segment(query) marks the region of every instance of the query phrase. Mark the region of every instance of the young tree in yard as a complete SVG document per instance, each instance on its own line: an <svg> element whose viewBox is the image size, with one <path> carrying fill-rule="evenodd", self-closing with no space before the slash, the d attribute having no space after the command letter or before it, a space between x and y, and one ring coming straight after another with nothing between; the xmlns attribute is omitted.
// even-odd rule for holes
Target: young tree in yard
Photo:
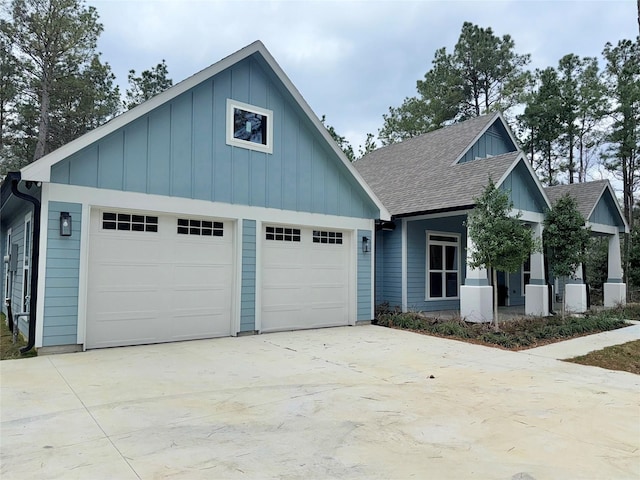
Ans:
<svg viewBox="0 0 640 480"><path fill-rule="evenodd" d="M568 194L566 194L555 202L551 209L546 213L544 223L543 240L551 274L555 277L564 278L568 277L575 278L576 269L585 261L586 250L590 237L590 229L585 228L585 219L579 211L575 199ZM563 319L565 314L565 306L563 301L562 311ZM567 288L563 284L563 291Z"/></svg>
<svg viewBox="0 0 640 480"><path fill-rule="evenodd" d="M475 207L469 215L467 221L468 234L473 240L475 248L470 257L470 267L475 268L482 268L491 269L492 273L494 308L494 327L498 329L498 304L497 271L512 273L518 271L531 254L539 248L538 243L533 239L532 231L519 221L520 211L515 217L511 214L513 206L508 193L497 188L491 179L482 195L475 199Z"/></svg>
<svg viewBox="0 0 640 480"><path fill-rule="evenodd" d="M143 71L140 76L136 76L135 70L130 70L128 75L129 87L126 91L126 99L123 106L127 109L131 109L158 94L169 88L173 85L173 81L168 77L168 68L164 59L158 64L150 70Z"/></svg>

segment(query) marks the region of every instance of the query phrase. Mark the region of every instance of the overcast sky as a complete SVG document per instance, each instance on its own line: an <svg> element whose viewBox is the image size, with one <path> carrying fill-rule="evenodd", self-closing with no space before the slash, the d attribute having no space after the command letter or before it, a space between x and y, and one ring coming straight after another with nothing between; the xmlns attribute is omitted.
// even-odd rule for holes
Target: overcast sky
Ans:
<svg viewBox="0 0 640 480"><path fill-rule="evenodd" d="M356 147L363 143L367 132L377 134L389 106L399 106L405 97L416 95L415 84L430 67L436 48L445 47L451 52L458 38L464 21L491 28L498 35L512 35L518 54L531 53L531 69L557 65L558 59L569 53L585 56L600 56L606 42L617 43L621 38L635 39L638 33L636 0L562 0L440 1L421 0L337 1L143 0L86 0L97 8L104 28L98 45L104 60L110 63L122 89L126 88L127 71L133 68L139 73L166 59L170 76L176 83L216 62L256 40L262 41L319 117L325 114L329 122Z"/></svg>

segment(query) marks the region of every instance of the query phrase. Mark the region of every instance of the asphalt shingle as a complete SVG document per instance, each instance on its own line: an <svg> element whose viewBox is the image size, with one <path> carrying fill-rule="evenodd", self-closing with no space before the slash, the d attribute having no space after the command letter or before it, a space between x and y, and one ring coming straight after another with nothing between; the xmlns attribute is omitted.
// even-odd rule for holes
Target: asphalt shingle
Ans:
<svg viewBox="0 0 640 480"><path fill-rule="evenodd" d="M375 150L353 164L393 216L470 206L474 204L474 197L479 196L490 178L497 182L516 160L520 154L518 151L460 164L454 164L479 136L488 127L499 117L498 112L478 117Z"/></svg>

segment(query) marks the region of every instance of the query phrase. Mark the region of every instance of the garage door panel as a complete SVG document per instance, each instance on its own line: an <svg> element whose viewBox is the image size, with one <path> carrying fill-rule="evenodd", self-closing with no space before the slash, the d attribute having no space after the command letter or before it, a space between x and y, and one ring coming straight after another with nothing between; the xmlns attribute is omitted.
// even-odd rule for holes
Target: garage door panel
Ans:
<svg viewBox="0 0 640 480"><path fill-rule="evenodd" d="M349 287L350 263L349 234L345 232L325 234L327 240L331 234L333 243L313 243L314 228L300 228L300 242L269 240L267 225L263 233L263 285L261 330L266 332L293 329L345 325L349 323Z"/></svg>
<svg viewBox="0 0 640 480"><path fill-rule="evenodd" d="M102 212L95 208L91 213L89 284L86 348L162 342L230 335L234 268L233 222L216 222L216 227L224 234L220 237L204 236L196 229L196 234L179 234L177 230L178 218L168 215L152 214L157 220L157 232L103 230L102 225Z"/></svg>

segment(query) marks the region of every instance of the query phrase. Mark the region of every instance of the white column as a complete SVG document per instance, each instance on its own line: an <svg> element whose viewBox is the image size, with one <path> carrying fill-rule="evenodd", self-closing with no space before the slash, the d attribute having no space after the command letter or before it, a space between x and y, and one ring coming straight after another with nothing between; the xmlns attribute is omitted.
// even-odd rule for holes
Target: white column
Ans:
<svg viewBox="0 0 640 480"><path fill-rule="evenodd" d="M530 281L525 287L525 314L533 316L549 316L549 300L548 287L546 284L544 270L544 256L542 252L532 252L530 260ZM543 223L536 223L533 228L534 237L542 242Z"/></svg>
<svg viewBox="0 0 640 480"><path fill-rule="evenodd" d="M471 255L475 247L473 241L467 231L466 268L466 273L465 284L460 287L460 313L462 317L471 322L491 322L493 319L493 290L488 281L487 274L487 270L483 268L474 269L469 266Z"/></svg>
<svg viewBox="0 0 640 480"><path fill-rule="evenodd" d="M619 233L609 236L608 261L608 277L607 282L603 285L604 307L613 307L619 304L623 305L626 304L626 285L623 281L623 274L621 258Z"/></svg>
<svg viewBox="0 0 640 480"><path fill-rule="evenodd" d="M586 286L583 282L582 271L582 264L579 264L576 269L572 283L567 283L565 286L564 300L565 304L565 310L569 312L578 313L582 313L587 311L587 299Z"/></svg>

